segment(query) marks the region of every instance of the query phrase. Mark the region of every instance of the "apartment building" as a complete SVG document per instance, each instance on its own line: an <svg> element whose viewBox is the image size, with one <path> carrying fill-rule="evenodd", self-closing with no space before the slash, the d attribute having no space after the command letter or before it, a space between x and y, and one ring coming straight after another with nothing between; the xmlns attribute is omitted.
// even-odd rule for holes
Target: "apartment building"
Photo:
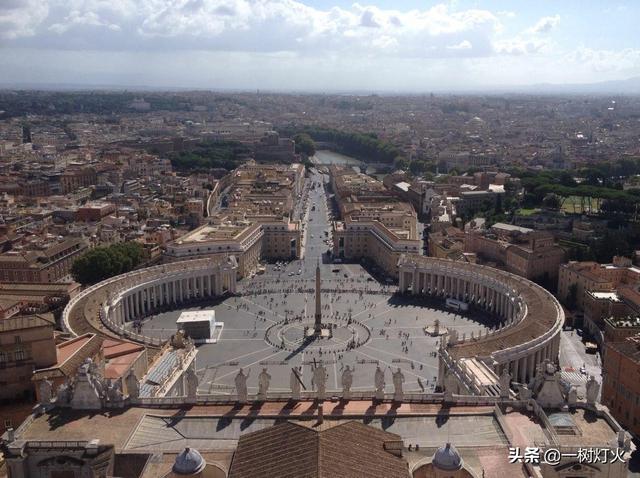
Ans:
<svg viewBox="0 0 640 478"><path fill-rule="evenodd" d="M331 176L331 184L339 211L341 221L333 223L333 253L335 257L352 261L367 259L372 261L391 277L397 277L398 273L397 263L402 253L420 253L421 242L419 238L417 215L411 203L401 200L378 180L349 168L332 165L329 169Z"/></svg>
<svg viewBox="0 0 640 478"><path fill-rule="evenodd" d="M620 341L606 342L603 366L603 374L602 403L607 406L615 419L625 428L635 435L640 435L640 380L638 380L638 372L640 368L640 336L635 335Z"/></svg>
<svg viewBox="0 0 640 478"><path fill-rule="evenodd" d="M553 236L549 233L496 222L488 231L474 231L467 234L465 240L465 252L475 253L480 262L490 262L510 272L532 280L540 280L555 282L558 277L558 268L565 258L565 252L561 247L555 244Z"/></svg>
<svg viewBox="0 0 640 478"><path fill-rule="evenodd" d="M559 266L557 297L562 301L566 301L572 291L572 286L575 285L576 293L575 300L577 310L586 310L585 304L590 298L586 295L590 292L615 292L620 296L624 296L636 302L635 298L636 294L634 285L640 283L640 268L633 266L631 260L625 257L616 256L611 264L601 264L590 261L583 262L573 261ZM640 297L637 301L640 305Z"/></svg>
<svg viewBox="0 0 640 478"><path fill-rule="evenodd" d="M57 282L68 278L72 264L87 248L87 244L81 238L69 238L60 240L31 244L21 248L15 248L0 255L0 282L40 283Z"/></svg>
<svg viewBox="0 0 640 478"><path fill-rule="evenodd" d="M15 316L0 320L0 401L32 398L34 392L31 376L35 369L50 366L56 363L56 347L54 339L55 322L52 315L43 315Z"/></svg>

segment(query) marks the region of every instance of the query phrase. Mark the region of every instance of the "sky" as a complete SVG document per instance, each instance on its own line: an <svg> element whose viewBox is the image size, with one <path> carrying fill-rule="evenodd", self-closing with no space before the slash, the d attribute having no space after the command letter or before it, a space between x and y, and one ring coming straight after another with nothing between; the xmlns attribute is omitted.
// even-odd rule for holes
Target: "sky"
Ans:
<svg viewBox="0 0 640 478"><path fill-rule="evenodd" d="M407 0L362 1L358 3L341 0L0 0L0 84L46 84L169 87L244 90L422 92L511 88L535 84L574 84L618 80L640 76L640 1L558 0L429 1Z"/></svg>

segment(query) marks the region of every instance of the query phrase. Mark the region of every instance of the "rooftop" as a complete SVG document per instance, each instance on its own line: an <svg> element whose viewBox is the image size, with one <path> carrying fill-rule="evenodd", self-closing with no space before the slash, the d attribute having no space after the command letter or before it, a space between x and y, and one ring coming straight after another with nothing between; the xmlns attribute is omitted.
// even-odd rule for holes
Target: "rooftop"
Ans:
<svg viewBox="0 0 640 478"><path fill-rule="evenodd" d="M205 321L209 322L215 319L215 310L191 310L187 311L182 311L176 323L180 324L183 323L200 322Z"/></svg>

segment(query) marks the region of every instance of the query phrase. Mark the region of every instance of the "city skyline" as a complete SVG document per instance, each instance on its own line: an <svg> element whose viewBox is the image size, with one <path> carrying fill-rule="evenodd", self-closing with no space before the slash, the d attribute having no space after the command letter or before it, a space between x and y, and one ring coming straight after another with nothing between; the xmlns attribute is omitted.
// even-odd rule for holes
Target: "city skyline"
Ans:
<svg viewBox="0 0 640 478"><path fill-rule="evenodd" d="M233 90L394 92L403 93L438 91L509 91L554 89L547 85L571 85L594 84L593 90L637 92L640 73L640 51L633 22L639 7L629 2L579 4L575 2L457 2L364 2L279 0L260 2L220 2L211 0L115 2L93 0L57 1L13 0L0 6L0 58L6 67L1 83L13 86L55 85L210 89Z"/></svg>

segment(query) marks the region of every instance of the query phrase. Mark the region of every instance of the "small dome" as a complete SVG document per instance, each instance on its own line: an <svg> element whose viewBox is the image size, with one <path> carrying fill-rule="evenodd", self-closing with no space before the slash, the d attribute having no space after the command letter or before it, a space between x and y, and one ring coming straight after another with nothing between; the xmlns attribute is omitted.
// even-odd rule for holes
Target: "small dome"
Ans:
<svg viewBox="0 0 640 478"><path fill-rule="evenodd" d="M172 470L176 475L193 475L201 472L206 467L206 462L197 450L189 448L185 448L176 458Z"/></svg>
<svg viewBox="0 0 640 478"><path fill-rule="evenodd" d="M444 471L456 471L462 468L462 459L454 446L448 443L444 447L440 447L433 456L432 461L433 467Z"/></svg>

